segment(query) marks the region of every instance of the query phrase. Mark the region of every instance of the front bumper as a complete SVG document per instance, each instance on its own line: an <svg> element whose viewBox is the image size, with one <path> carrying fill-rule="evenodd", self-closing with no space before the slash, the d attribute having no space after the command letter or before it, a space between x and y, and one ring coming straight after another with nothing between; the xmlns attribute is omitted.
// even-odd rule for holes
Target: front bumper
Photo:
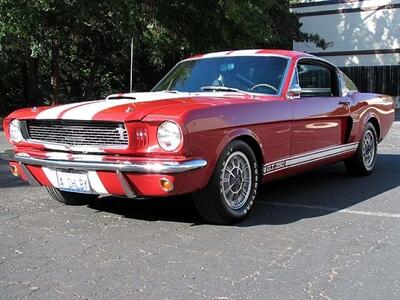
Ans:
<svg viewBox="0 0 400 300"><path fill-rule="evenodd" d="M119 160L115 161L97 160L93 160L98 158L94 155L57 155L60 153L53 153L44 158L34 157L26 153L16 153L12 151L6 151L0 158L10 161L15 161L23 164L43 166L62 169L106 171L114 171L138 173L156 173L163 174L180 173L205 167L208 163L202 159L197 159L178 161L143 161Z"/></svg>
<svg viewBox="0 0 400 300"><path fill-rule="evenodd" d="M100 180L102 186L108 186L98 189L94 188L92 193L103 194L120 195L132 198L139 196L161 196L165 194L160 189L158 181L162 178L166 177L174 181L188 176L179 175L185 172L198 170L203 168L208 164L204 159L168 160L109 156L78 154L74 154L55 152L49 152L39 155L9 150L0 154L0 158L8 161L12 164L17 165L25 176L21 176L34 186L41 185L49 185L57 187L56 180L51 178L48 180L41 180L41 175L38 169L43 169L48 177L51 172L45 170L67 170L86 171L93 175L96 174L96 178L93 183L93 187ZM182 186L172 194L187 192L186 188ZM121 192L118 191L117 184L120 188ZM109 182L114 182L113 186Z"/></svg>

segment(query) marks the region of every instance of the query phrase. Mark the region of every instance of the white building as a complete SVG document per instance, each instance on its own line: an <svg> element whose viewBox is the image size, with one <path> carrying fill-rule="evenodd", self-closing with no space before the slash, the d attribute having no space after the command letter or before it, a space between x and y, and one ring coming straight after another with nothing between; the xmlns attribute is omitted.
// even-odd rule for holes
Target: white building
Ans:
<svg viewBox="0 0 400 300"><path fill-rule="evenodd" d="M366 91L390 94L399 100L400 90L400 0L304 0L292 6L292 10L299 14L300 20L303 24L302 31L310 33L316 33L328 43L328 47L323 50L310 43L300 43L294 42L293 46L294 50L311 53L324 58L338 66L353 79L362 91Z"/></svg>

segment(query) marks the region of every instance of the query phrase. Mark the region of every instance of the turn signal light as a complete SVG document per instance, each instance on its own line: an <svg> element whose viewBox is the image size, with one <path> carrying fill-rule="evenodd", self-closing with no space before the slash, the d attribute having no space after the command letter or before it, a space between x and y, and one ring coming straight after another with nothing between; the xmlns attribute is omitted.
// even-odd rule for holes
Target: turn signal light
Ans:
<svg viewBox="0 0 400 300"><path fill-rule="evenodd" d="M161 186L164 191L169 192L173 190L174 188L173 184L169 179L165 178L161 178L160 181Z"/></svg>
<svg viewBox="0 0 400 300"><path fill-rule="evenodd" d="M18 168L16 167L18 166L12 165L10 168L11 173L15 176L18 177L20 176L20 173Z"/></svg>

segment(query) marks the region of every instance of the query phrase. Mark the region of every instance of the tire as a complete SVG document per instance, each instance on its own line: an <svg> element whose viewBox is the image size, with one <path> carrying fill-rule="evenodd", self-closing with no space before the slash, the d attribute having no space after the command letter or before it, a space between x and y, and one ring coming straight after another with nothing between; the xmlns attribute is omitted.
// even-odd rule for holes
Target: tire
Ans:
<svg viewBox="0 0 400 300"><path fill-rule="evenodd" d="M97 195L76 193L72 192L62 191L56 188L52 187L46 187L46 189L52 198L59 202L60 202L67 205L81 205L86 204L93 200L97 198Z"/></svg>
<svg viewBox="0 0 400 300"><path fill-rule="evenodd" d="M212 176L207 186L202 190L193 194L194 202L198 212L204 220L210 223L224 225L235 223L243 219L248 213L253 206L256 195L259 182L258 166L256 158L252 150L249 145L241 141L235 140L230 143L223 151L218 161Z"/></svg>
<svg viewBox="0 0 400 300"><path fill-rule="evenodd" d="M350 175L360 177L369 175L373 170L375 165L377 152L377 135L375 127L371 123L367 123L367 124L364 130L363 135L359 143L356 154L351 158L345 161L345 166Z"/></svg>

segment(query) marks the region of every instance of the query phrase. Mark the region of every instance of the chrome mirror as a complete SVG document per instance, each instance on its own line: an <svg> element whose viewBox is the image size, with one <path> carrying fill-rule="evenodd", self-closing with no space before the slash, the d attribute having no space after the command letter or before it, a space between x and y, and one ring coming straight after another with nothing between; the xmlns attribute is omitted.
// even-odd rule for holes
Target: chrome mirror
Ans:
<svg viewBox="0 0 400 300"><path fill-rule="evenodd" d="M297 98L301 98L300 97L302 90L300 86L301 85L295 84L288 89L287 93L287 97L291 99Z"/></svg>

